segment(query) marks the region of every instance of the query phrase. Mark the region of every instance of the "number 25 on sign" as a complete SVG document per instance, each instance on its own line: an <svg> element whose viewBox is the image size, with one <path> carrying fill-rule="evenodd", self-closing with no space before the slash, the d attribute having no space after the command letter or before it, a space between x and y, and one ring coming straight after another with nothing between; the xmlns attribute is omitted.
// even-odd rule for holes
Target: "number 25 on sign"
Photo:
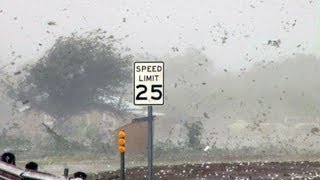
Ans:
<svg viewBox="0 0 320 180"><path fill-rule="evenodd" d="M164 103L164 62L155 61L151 61L149 62L135 62L134 65L134 104L137 105L163 105Z"/></svg>

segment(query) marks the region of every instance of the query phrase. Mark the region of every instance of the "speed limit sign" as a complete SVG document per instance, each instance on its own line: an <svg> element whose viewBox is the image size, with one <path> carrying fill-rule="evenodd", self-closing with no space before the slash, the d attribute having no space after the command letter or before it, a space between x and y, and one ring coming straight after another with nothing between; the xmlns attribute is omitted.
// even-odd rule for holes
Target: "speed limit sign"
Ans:
<svg viewBox="0 0 320 180"><path fill-rule="evenodd" d="M137 105L163 105L164 103L164 62L155 61L151 61L149 62L135 62L134 65L134 104Z"/></svg>

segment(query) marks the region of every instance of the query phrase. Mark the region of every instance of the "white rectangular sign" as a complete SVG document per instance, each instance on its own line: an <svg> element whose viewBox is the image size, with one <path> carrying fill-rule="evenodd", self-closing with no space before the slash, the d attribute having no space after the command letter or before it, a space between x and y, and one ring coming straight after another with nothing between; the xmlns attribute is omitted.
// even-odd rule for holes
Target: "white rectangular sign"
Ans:
<svg viewBox="0 0 320 180"><path fill-rule="evenodd" d="M155 61L151 61L149 62L135 62L134 65L134 104L137 105L163 105L164 103L164 62Z"/></svg>

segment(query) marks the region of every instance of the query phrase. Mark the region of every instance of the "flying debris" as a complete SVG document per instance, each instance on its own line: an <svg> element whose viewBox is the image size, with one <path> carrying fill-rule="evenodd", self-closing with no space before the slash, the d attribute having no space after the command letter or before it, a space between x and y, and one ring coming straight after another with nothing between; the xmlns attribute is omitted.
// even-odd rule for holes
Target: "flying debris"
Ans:
<svg viewBox="0 0 320 180"><path fill-rule="evenodd" d="M170 48L174 51L172 52L179 52L179 49L176 47L174 47Z"/></svg>
<svg viewBox="0 0 320 180"><path fill-rule="evenodd" d="M316 127L315 127L311 129L311 133L314 134L318 134L320 131L320 129Z"/></svg>
<svg viewBox="0 0 320 180"><path fill-rule="evenodd" d="M281 41L280 39L276 40L268 40L268 45L276 47L280 47Z"/></svg>
<svg viewBox="0 0 320 180"><path fill-rule="evenodd" d="M225 44L227 39L229 38L225 36L226 37L223 37L221 38L222 42L222 44Z"/></svg>
<svg viewBox="0 0 320 180"><path fill-rule="evenodd" d="M210 148L210 146L206 146L204 149L205 152L209 150Z"/></svg>
<svg viewBox="0 0 320 180"><path fill-rule="evenodd" d="M52 21L50 21L49 20L48 25L52 26L56 25L56 22Z"/></svg>
<svg viewBox="0 0 320 180"><path fill-rule="evenodd" d="M25 111L31 108L29 107L31 106L24 106L20 108L19 107L18 111L21 112Z"/></svg>
<svg viewBox="0 0 320 180"><path fill-rule="evenodd" d="M16 71L18 72L14 72L14 75L18 75L21 74L21 71Z"/></svg>
<svg viewBox="0 0 320 180"><path fill-rule="evenodd" d="M206 112L203 113L205 114L203 114L205 118L209 119L210 118Z"/></svg>
<svg viewBox="0 0 320 180"><path fill-rule="evenodd" d="M30 102L28 101L30 100L25 100L21 103L24 105Z"/></svg>
<svg viewBox="0 0 320 180"><path fill-rule="evenodd" d="M294 20L294 23L292 24L293 28L296 24L296 21L298 20Z"/></svg>

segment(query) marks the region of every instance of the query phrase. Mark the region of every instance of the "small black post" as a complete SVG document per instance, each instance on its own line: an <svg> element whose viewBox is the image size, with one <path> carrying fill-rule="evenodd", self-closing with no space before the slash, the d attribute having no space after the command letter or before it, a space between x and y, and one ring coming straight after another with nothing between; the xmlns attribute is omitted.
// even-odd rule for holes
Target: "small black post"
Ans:
<svg viewBox="0 0 320 180"><path fill-rule="evenodd" d="M64 177L68 178L66 177L68 177L69 170L66 166L66 168L64 168Z"/></svg>
<svg viewBox="0 0 320 180"><path fill-rule="evenodd" d="M121 175L121 180L125 180L125 153L124 152L120 154L121 158L121 163L120 167Z"/></svg>
<svg viewBox="0 0 320 180"><path fill-rule="evenodd" d="M120 154L120 172L121 180L125 180L125 150L126 152L125 143L125 138L126 134L124 130L123 129L118 132L119 141L118 139L118 141L119 145L118 150Z"/></svg>

